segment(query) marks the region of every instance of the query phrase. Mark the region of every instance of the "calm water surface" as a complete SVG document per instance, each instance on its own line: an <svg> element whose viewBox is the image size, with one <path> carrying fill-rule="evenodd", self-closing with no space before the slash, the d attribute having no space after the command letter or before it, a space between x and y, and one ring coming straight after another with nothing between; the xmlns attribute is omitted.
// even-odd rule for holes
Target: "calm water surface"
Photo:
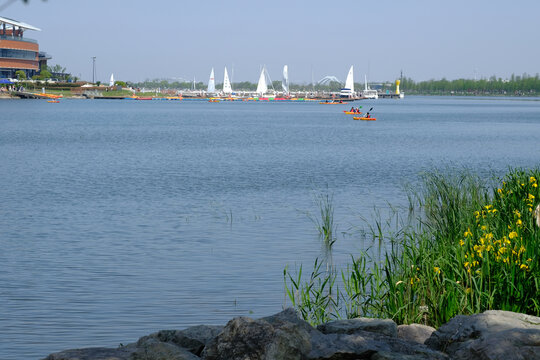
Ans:
<svg viewBox="0 0 540 360"><path fill-rule="evenodd" d="M402 100L359 101L365 110L373 106L377 122L355 121L340 112L349 106L324 106L313 103L263 103L64 100L57 104L27 100L0 102L0 359L36 359L67 348L125 344L158 329L187 327L198 324L224 324L234 316L260 317L279 312L284 304L283 267L310 263L321 252L316 228L306 213L316 214L315 194L333 193L339 237L334 254L338 264L365 246L360 231L363 217L369 217L375 208L406 204L402 185L417 181L421 172L434 167L465 166L484 174L503 174L509 166L536 167L540 161L540 102L529 99L432 98L408 97Z"/></svg>

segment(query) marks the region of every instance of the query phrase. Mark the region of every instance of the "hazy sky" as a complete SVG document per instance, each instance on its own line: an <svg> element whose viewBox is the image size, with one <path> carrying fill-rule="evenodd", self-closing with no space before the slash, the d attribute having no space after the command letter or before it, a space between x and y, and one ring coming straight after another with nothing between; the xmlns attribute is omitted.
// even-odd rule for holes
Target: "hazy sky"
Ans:
<svg viewBox="0 0 540 360"><path fill-rule="evenodd" d="M117 80L139 81L156 78L178 78L207 82L211 68L215 67L217 83L222 81L224 65L233 75L233 81L257 81L260 67L265 64L272 80L280 80L282 66L288 64L290 81L298 83L316 81L326 75L334 75L343 81L351 64L355 66L355 81L362 82L365 73L371 81L395 80L401 73L416 80L470 78L495 76L504 78L525 73L533 75L540 71L540 0L452 0L370 0L310 1L280 0L259 1L233 0L224 1L204 0L90 0L31 0L27 6L19 0L0 12L0 16L12 18L42 28L41 32L28 31L25 36L39 40L40 49L52 55L51 64L62 64L73 74L89 81L92 77L92 56L96 56L97 79L106 82L113 72ZM1 6L8 0L0 0Z"/></svg>

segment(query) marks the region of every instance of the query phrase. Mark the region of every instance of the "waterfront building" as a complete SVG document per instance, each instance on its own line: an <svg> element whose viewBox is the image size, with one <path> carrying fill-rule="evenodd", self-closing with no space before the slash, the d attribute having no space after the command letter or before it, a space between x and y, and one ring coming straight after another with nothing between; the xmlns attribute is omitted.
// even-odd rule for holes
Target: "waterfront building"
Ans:
<svg viewBox="0 0 540 360"><path fill-rule="evenodd" d="M29 78L39 73L41 66L45 65L50 56L45 53L39 53L39 45L37 41L24 36L25 30L40 31L40 29L31 25L7 18L0 17L0 78L16 78L15 73L19 70L23 70L28 78Z"/></svg>

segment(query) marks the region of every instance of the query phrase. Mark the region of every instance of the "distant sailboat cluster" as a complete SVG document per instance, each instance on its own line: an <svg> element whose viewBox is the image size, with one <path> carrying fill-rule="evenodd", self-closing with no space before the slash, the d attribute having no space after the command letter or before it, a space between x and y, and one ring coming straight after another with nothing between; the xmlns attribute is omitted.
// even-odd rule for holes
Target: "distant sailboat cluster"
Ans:
<svg viewBox="0 0 540 360"><path fill-rule="evenodd" d="M210 77L208 82L207 93L209 95L223 95L228 96L233 95L232 85L229 77L227 67L225 67L224 72L223 87L221 91L217 91L215 87L215 77L214 68L211 69ZM263 65L259 78L255 94L261 97L266 96L277 96L277 91L273 87L273 85L265 66ZM282 92L285 96L289 96L289 90L288 67L286 64L283 69ZM271 88L270 90L267 84L270 84Z"/></svg>
<svg viewBox="0 0 540 360"><path fill-rule="evenodd" d="M257 84L256 92L246 92L238 93L233 90L231 81L228 72L227 67L224 68L223 85L221 90L216 89L214 68L211 69L208 85L206 92L206 96L215 97L223 97L232 98L241 96L244 97L248 96L260 98L273 98L279 96L287 98L296 95L291 93L289 83L289 72L288 65L284 65L282 72L281 90L275 89L268 72L266 66L262 66ZM354 80L354 66L351 66L348 72L344 86L339 93L333 93L331 97L337 97L344 100L367 99L376 99L380 96L377 91L369 87L367 80L367 76L365 76L364 89L358 92L355 91ZM396 89L396 94L402 99L403 95Z"/></svg>

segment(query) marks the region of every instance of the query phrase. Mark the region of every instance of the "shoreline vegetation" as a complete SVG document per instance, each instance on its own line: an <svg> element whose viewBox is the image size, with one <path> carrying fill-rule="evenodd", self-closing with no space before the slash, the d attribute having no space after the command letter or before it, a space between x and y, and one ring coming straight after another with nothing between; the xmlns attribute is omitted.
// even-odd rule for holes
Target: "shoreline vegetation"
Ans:
<svg viewBox="0 0 540 360"><path fill-rule="evenodd" d="M404 217L396 210L386 222L377 218L366 235L373 241L370 248L359 254L350 254L350 263L338 270L332 263L333 228L333 206L331 196L318 196L321 218L316 223L321 232L324 250L320 258L315 259L311 274L304 274L302 265L295 271L284 268L285 291L291 304L306 321L315 326L338 319L350 319L358 317L389 318L399 324L419 323L437 328L457 315L469 315L481 313L487 310L503 310L540 316L540 187L540 168L530 170L512 169L501 179L483 179L469 170L451 171L432 171L423 175L420 190L408 189L409 206Z"/></svg>
<svg viewBox="0 0 540 360"><path fill-rule="evenodd" d="M450 80L444 79L423 81L417 82L410 78L402 78L400 87L402 92L408 95L470 96L496 96L535 97L540 96L540 75L531 76L527 74L519 76L512 75L509 79L504 79L493 76L488 79L462 79ZM129 82L117 81L113 87L105 86L99 82L93 87L82 88L89 82L54 82L44 79L31 81L21 80L16 85L32 91L40 91L44 89L49 93L66 97L80 97L86 91L100 92L104 96L117 96L122 97L135 95L144 96L164 97L186 92L205 91L208 85L202 82L183 82L155 79L142 82ZM310 93L322 94L339 92L343 85L339 81L322 84L299 84L291 83L289 87L291 92ZM257 84L245 81L233 83L232 88L239 92L255 92ZM395 84L391 81L387 81L377 84L370 84L381 93L394 92ZM281 81L273 81L272 85L278 92L281 88ZM364 89L364 83L355 83L355 88ZM217 91L222 88L222 84L216 84Z"/></svg>

